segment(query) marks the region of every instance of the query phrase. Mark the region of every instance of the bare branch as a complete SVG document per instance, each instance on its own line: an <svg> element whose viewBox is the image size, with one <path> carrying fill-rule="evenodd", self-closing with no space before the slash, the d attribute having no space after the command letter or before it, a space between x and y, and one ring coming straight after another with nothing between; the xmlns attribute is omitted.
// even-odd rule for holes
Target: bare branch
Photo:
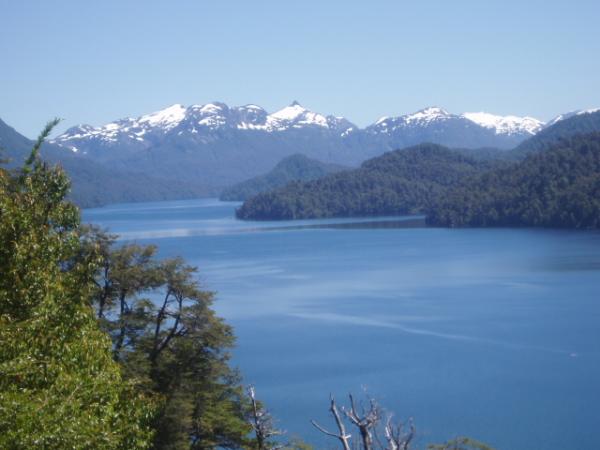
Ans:
<svg viewBox="0 0 600 450"><path fill-rule="evenodd" d="M409 421L409 429L407 432L403 432L404 426L403 422L395 426L392 422L392 417L389 415L384 430L385 436L388 443L388 450L408 450L413 439L416 431L412 418Z"/></svg>
<svg viewBox="0 0 600 450"><path fill-rule="evenodd" d="M350 410L342 409L347 418L359 429L364 450L373 450L373 431L376 427L380 419L380 409L373 398L369 398L370 407L368 411L362 410L362 417L359 415L353 395L349 393L350 405Z"/></svg>
<svg viewBox="0 0 600 450"><path fill-rule="evenodd" d="M351 435L346 433L345 426L338 411L333 395L329 396L331 401L329 411L333 416L339 431L339 435L328 431L322 427L315 421L311 419L311 422L318 430L327 435L335 438L339 440L344 450L351 450L350 441Z"/></svg>
<svg viewBox="0 0 600 450"><path fill-rule="evenodd" d="M256 399L255 390L254 386L251 385L247 387L247 392L251 402L252 410L252 421L250 424L255 432L257 444L257 450L267 450L265 449L276 450L282 447L269 445L269 438L283 434L284 432L275 428L272 417L268 411L264 409Z"/></svg>

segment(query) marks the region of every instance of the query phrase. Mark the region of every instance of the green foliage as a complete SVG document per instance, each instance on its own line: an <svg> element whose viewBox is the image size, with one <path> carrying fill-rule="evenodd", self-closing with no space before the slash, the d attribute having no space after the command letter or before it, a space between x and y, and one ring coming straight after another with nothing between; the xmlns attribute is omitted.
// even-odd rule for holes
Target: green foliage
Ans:
<svg viewBox="0 0 600 450"><path fill-rule="evenodd" d="M313 446L307 443L297 436L292 436L288 442L282 447L281 446L282 450L314 450Z"/></svg>
<svg viewBox="0 0 600 450"><path fill-rule="evenodd" d="M156 247L131 244L114 247L114 238L95 228L88 230L85 242L88 247L99 246L102 257L101 269L97 273L94 303L102 325L112 338L115 357L122 365L127 378L142 380L141 387L145 392L160 396L164 401L154 424L157 431L153 446L158 449L189 449L240 448L249 444L248 435L251 428L247 421L248 404L240 386L238 374L229 367L229 349L235 344L232 330L212 310L213 293L204 290L198 285L196 268L189 266L180 258L156 260Z"/></svg>
<svg viewBox="0 0 600 450"><path fill-rule="evenodd" d="M297 183L250 198L238 209L237 216L243 219L267 220L407 214L426 214L428 224L454 227L467 226L534 226L580 228L600 228L600 132L557 140L553 146L532 154L524 160L511 163L506 161L476 160L439 146L428 144L392 152L365 162L360 169L338 173L311 182Z"/></svg>
<svg viewBox="0 0 600 450"><path fill-rule="evenodd" d="M428 446L428 450L494 450L493 448L483 443L467 437L458 437L447 442L443 444L432 444Z"/></svg>
<svg viewBox="0 0 600 450"><path fill-rule="evenodd" d="M81 259L82 250L79 238L79 211L65 200L70 184L62 169L49 167L38 159L40 147L54 125L55 121L49 124L36 142L23 170L15 175L0 169L0 448L20 449L39 448L53 449L76 448L122 449L147 448L152 440L150 425L154 412L153 405L123 380L118 365L112 360L110 340L99 328L90 305L93 276L97 268L96 256L92 251Z"/></svg>
<svg viewBox="0 0 600 450"><path fill-rule="evenodd" d="M293 181L308 181L317 179L329 174L344 170L344 167L334 164L330 164L324 163L301 154L294 154L283 159L267 174L255 177L232 186L224 190L221 194L220 199L226 201L242 201L252 196L277 188L282 187Z"/></svg>
<svg viewBox="0 0 600 450"><path fill-rule="evenodd" d="M393 151L367 161L359 169L337 173L314 181L289 183L286 187L258 195L247 200L237 211L237 216L243 219L266 220L299 219L329 217L372 216L422 213L439 196L449 187L457 184L466 177L477 173L495 164L491 162L478 161L435 144L423 144L408 149Z"/></svg>
<svg viewBox="0 0 600 450"><path fill-rule="evenodd" d="M455 227L470 226L532 226L578 228L600 228L600 132L561 140L549 149L531 155L524 160L509 167L493 170L467 180L461 185L452 188L428 210L427 222L431 224Z"/></svg>

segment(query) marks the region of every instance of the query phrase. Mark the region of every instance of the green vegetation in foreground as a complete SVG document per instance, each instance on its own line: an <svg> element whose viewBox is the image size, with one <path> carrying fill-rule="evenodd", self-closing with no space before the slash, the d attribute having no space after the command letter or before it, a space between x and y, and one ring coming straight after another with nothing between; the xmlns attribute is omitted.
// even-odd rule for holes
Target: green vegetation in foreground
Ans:
<svg viewBox="0 0 600 450"><path fill-rule="evenodd" d="M65 200L70 182L60 167L50 167L39 159L39 148L56 122L52 122L44 131L23 168L12 172L0 168L0 448L15 449L43 448L48 449L164 449L251 448L254 441L248 421L248 405L237 375L228 365L229 349L233 343L232 331L211 309L212 294L200 289L195 280L195 270L179 259L156 261L155 248L130 245L115 247L113 238L96 229L81 227L78 208ZM161 294L162 303L151 302L148 297Z"/></svg>
<svg viewBox="0 0 600 450"><path fill-rule="evenodd" d="M252 196L277 188L282 187L293 181L308 181L317 179L329 174L341 171L345 169L345 167L335 164L324 163L301 154L294 154L283 159L268 173L245 181L234 185L224 190L221 194L220 199L224 201L243 201Z"/></svg>
<svg viewBox="0 0 600 450"><path fill-rule="evenodd" d="M150 424L156 412L155 404L134 388L132 380L125 379L117 362L112 359L110 339L99 328L90 305L94 276L98 267L96 253L90 252L82 259L79 235L79 212L75 206L64 201L70 183L61 169L49 167L39 160L39 147L55 123L48 125L38 140L23 169L12 175L0 168L0 448L10 449L121 448L148 448L153 434Z"/></svg>
<svg viewBox="0 0 600 450"><path fill-rule="evenodd" d="M237 218L259 220L284 220L331 217L376 216L414 214L423 213L449 187L459 184L463 179L500 164L500 162L476 160L436 144L422 144L417 146L391 152L364 162L359 169L340 172L314 181L290 183L283 188L257 195L247 200L237 211Z"/></svg>
<svg viewBox="0 0 600 450"><path fill-rule="evenodd" d="M97 228L81 226L78 208L65 200L70 183L62 169L49 166L38 158L40 146L56 122L51 122L41 134L23 168L10 172L0 166L0 449L157 449L206 450L210 449L311 450L310 446L296 438L281 447L274 438L281 433L274 428L272 416L255 397L253 388L244 393L237 373L229 367L229 350L234 341L233 332L211 309L213 294L201 289L196 280L196 270L179 258L156 260L156 247L133 244L115 246L115 237ZM351 404L335 422L355 428L354 438L342 432L343 449L379 450L411 448L415 427L383 420L382 411L372 399L369 412L359 412L350 396ZM465 438L430 448L441 449L489 449Z"/></svg>
<svg viewBox="0 0 600 450"><path fill-rule="evenodd" d="M197 271L180 258L156 259L156 247L127 244L117 247L113 244L116 238L96 228L86 229L84 240L87 248L96 247L101 255L100 268L96 276L92 299L101 328L112 338L114 359L120 363L124 377L136 381L139 389L147 395L161 400L153 426L156 432L152 448L163 449L243 448L252 446L251 428L248 422L249 404L243 392L238 374L229 367L229 350L234 344L233 330L212 311L213 293L201 289L197 281Z"/></svg>
<svg viewBox="0 0 600 450"><path fill-rule="evenodd" d="M524 161L468 179L462 185L449 189L428 212L427 219L429 224L456 227L507 226L531 226L577 228L600 228L600 132L561 140L549 149L528 156Z"/></svg>

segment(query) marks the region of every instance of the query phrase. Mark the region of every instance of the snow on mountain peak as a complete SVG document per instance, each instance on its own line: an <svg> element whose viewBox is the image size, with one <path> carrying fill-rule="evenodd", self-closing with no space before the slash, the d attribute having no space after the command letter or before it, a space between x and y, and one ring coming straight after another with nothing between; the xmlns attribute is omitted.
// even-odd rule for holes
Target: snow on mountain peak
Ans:
<svg viewBox="0 0 600 450"><path fill-rule="evenodd" d="M98 127L84 126L74 127L56 138L55 142L66 145L82 140L89 139L110 142L133 140L145 146L150 144L154 139L150 136L161 136L176 128L179 135L187 133L196 134L206 134L218 129L226 128L272 132L284 131L293 128L297 129L317 126L341 133L355 126L341 117L327 116L311 111L295 102L271 114L259 106L252 104L235 107L230 107L223 103L215 102L187 107L177 104L155 112L135 118L126 118Z"/></svg>
<svg viewBox="0 0 600 450"><path fill-rule="evenodd" d="M218 114L220 113L227 108L224 104L217 102L213 102L215 103L210 103L202 105L197 105L197 109L201 112L207 114Z"/></svg>
<svg viewBox="0 0 600 450"><path fill-rule="evenodd" d="M414 113L395 117L384 116L377 120L374 124L369 127L372 131L379 132L388 133L398 129L403 129L404 127L411 126L409 127L428 125L435 122L448 119L454 117L454 116L443 109L438 107L433 106L418 111Z"/></svg>
<svg viewBox="0 0 600 450"><path fill-rule="evenodd" d="M447 111L443 109L438 107L433 106L418 111L415 113L405 116L406 122L417 121L429 121L447 117L451 116Z"/></svg>
<svg viewBox="0 0 600 450"><path fill-rule="evenodd" d="M262 108L254 104L232 107L220 102L216 102L186 107L180 104L176 104L155 112L135 118L122 119L97 127L82 125L71 128L53 141L69 148L86 140L103 142L110 145L131 143L142 148L147 148L163 138L163 136L174 132L178 135L197 135L199 140L206 139L216 130L247 130L267 132L282 132L295 129L322 129L343 137L361 130L343 117L319 114L304 107L297 101L293 101L290 105L270 114ZM452 126L461 127L467 126L471 123L492 131L497 135L516 137L536 134L545 124L531 117L499 116L483 112L467 113L460 115L450 113L443 108L432 106L413 113L394 117L384 116L365 130L370 134L392 134L403 133L409 129L412 134L440 126L445 129ZM598 110L586 110L575 112L581 114Z"/></svg>
<svg viewBox="0 0 600 450"><path fill-rule="evenodd" d="M445 115L443 116L449 115L448 111L442 108L435 106L431 106L418 111L414 114L431 115Z"/></svg>
<svg viewBox="0 0 600 450"><path fill-rule="evenodd" d="M185 117L186 109L182 104L175 104L171 106L159 111L146 115L140 117L136 122L140 124L147 124L154 127L159 126L169 129L173 128L179 124Z"/></svg>
<svg viewBox="0 0 600 450"><path fill-rule="evenodd" d="M581 110L577 112L577 115L587 114L591 114L600 111L600 108L593 108L591 109Z"/></svg>
<svg viewBox="0 0 600 450"><path fill-rule="evenodd" d="M263 111L265 110L261 107L257 105L253 104L249 104L242 106L238 107L238 109L251 110Z"/></svg>
<svg viewBox="0 0 600 450"><path fill-rule="evenodd" d="M543 128L544 123L534 118L528 117L506 116L499 116L483 112L467 113L460 115L453 114L440 107L433 106L418 111L414 113L395 117L382 117L367 129L371 132L376 133L392 133L409 128L415 128L435 126L440 122L451 123L448 121L463 121L467 120L479 126L493 131L497 135L512 136L525 135L533 135Z"/></svg>
<svg viewBox="0 0 600 450"><path fill-rule="evenodd" d="M600 108L590 108L592 109L577 110L566 113L561 114L557 116L551 120L546 124L546 128L563 120L568 119L572 117L587 114L591 114L600 111Z"/></svg>
<svg viewBox="0 0 600 450"><path fill-rule="evenodd" d="M273 119L280 120L291 121L296 119L309 111L300 105L298 102L294 101L292 104L279 110L273 113L268 116Z"/></svg>
<svg viewBox="0 0 600 450"><path fill-rule="evenodd" d="M461 116L485 128L494 130L496 134L504 134L508 135L526 133L533 135L543 128L544 123L532 117L522 117L510 115L508 116L501 116L483 112L474 112L472 113L465 113Z"/></svg>
<svg viewBox="0 0 600 450"><path fill-rule="evenodd" d="M300 105L296 100L291 105L284 108L269 115L268 115L266 123L267 128L275 130L292 127L297 128L313 125L324 127L328 127L328 122L327 117L309 110Z"/></svg>

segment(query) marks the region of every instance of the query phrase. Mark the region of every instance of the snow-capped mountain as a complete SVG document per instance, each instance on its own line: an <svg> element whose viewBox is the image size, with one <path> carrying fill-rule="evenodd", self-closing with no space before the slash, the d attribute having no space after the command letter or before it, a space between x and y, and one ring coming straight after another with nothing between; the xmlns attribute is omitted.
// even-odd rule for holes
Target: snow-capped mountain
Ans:
<svg viewBox="0 0 600 450"><path fill-rule="evenodd" d="M310 111L296 102L269 115L262 107L253 104L229 108L225 103L215 102L203 105L194 105L187 107L177 104L156 112L136 118L128 118L115 121L99 127L94 127L85 124L72 127L56 138L54 142L77 152L82 149L83 153L87 153L92 142L104 147L112 145L127 145L135 147L146 147L156 143L174 130L177 135L191 134L209 135L218 130L232 129L271 132L281 132L293 129L315 128L333 131L340 134L357 127L342 117L326 116Z"/></svg>
<svg viewBox="0 0 600 450"><path fill-rule="evenodd" d="M473 113L465 113L461 116L472 121L479 125L492 130L498 135L504 134L507 135L519 135L528 134L533 135L540 131L545 126L544 122L531 117L505 116L500 116L482 112L475 112Z"/></svg>
<svg viewBox="0 0 600 450"><path fill-rule="evenodd" d="M506 116L499 116L483 112L469 113L464 113L460 115L452 114L441 108L437 107L430 107L412 114L396 117L384 117L379 120L368 129L378 132L392 132L399 129L412 128L425 128L433 125L451 121L459 122L463 120L467 120L486 129L492 130L497 135L533 135L543 128L544 124L542 121L530 117Z"/></svg>
<svg viewBox="0 0 600 450"><path fill-rule="evenodd" d="M259 106L251 104L243 106L231 107L219 102L202 105L185 106L176 104L162 110L136 118L121 119L99 127L81 125L71 128L57 138L54 142L75 151L88 152L93 143L102 147L114 145L144 148L155 144L171 132L175 132L179 136L187 134L208 136L217 131L233 129L274 133L306 129L326 131L342 138L361 131L358 127L345 118L313 112L296 102L271 114ZM545 123L531 117L499 116L483 112L454 115L439 107L430 107L414 113L396 117L383 117L363 130L366 134L400 137L399 141L419 139L414 135L423 135L423 139L444 140L444 134L459 132L486 135L488 131L499 138L508 137L507 142L486 141L482 136L475 140L466 134L462 146L497 146L505 148L512 146L514 140L524 139L542 129Z"/></svg>
<svg viewBox="0 0 600 450"><path fill-rule="evenodd" d="M568 119L575 116L580 116L586 114L591 114L600 111L600 108L594 108L588 109L577 110L566 113L561 114L557 116L548 122L544 127L548 127L553 125L560 121Z"/></svg>
<svg viewBox="0 0 600 450"><path fill-rule="evenodd" d="M80 125L69 129L55 139L55 143L80 155L125 170L134 170L156 176L167 174L186 181L202 180L217 189L266 172L285 157L297 153L326 162L347 165L357 165L366 159L388 151L424 142L432 142L452 147L475 148L483 147L505 149L512 148L541 129L544 125L541 121L528 117L500 116L484 113L453 114L439 107L430 107L411 114L394 117L384 117L367 127L361 129L345 118L311 111L297 102L271 113L257 105L229 106L219 101L206 104L186 106L177 104L156 112L135 118L120 119L99 127Z"/></svg>
<svg viewBox="0 0 600 450"><path fill-rule="evenodd" d="M483 112L475 113L453 114L440 107L429 107L414 113L395 117L383 117L363 131L377 141L388 150L396 149L423 142L432 142L454 147L474 148L485 147L492 147L504 149L512 148L525 139L533 135L543 127L543 122L529 117L505 116L498 116Z"/></svg>

